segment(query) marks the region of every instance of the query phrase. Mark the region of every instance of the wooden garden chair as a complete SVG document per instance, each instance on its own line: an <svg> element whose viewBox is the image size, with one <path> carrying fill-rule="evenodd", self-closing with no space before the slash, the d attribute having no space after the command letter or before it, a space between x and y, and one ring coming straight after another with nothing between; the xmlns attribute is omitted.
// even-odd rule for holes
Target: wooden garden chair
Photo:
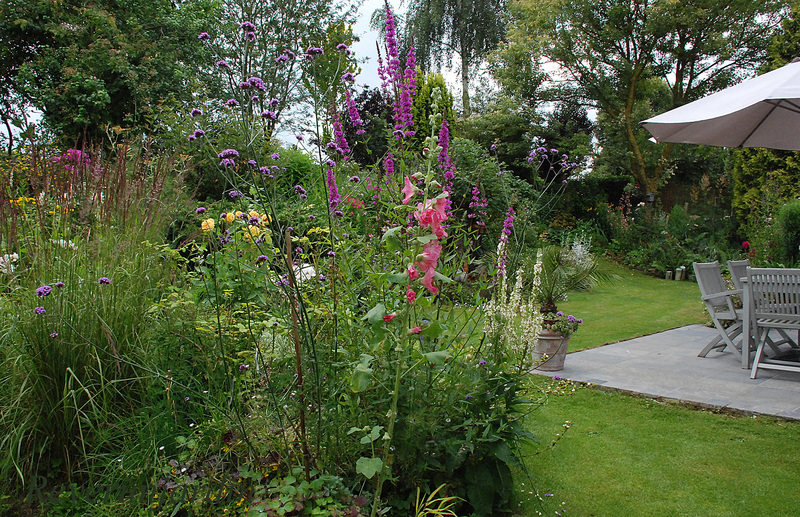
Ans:
<svg viewBox="0 0 800 517"><path fill-rule="evenodd" d="M749 315L751 333L756 340L756 351L750 378L755 379L759 368L795 371L800 372L800 360L795 361L779 357L767 357L764 353L764 347L769 344L769 332L774 329L781 331L794 330L800 331L800 269L754 268L747 268L746 304Z"/></svg>
<svg viewBox="0 0 800 517"><path fill-rule="evenodd" d="M741 340L743 321L741 309L737 309L734 304L733 297L742 295L742 289L728 290L718 262L714 261L707 263L693 263L694 270L696 279L701 292L701 298L705 304L713 323L719 334L697 355L704 358L712 350L723 351L727 346L741 358Z"/></svg>

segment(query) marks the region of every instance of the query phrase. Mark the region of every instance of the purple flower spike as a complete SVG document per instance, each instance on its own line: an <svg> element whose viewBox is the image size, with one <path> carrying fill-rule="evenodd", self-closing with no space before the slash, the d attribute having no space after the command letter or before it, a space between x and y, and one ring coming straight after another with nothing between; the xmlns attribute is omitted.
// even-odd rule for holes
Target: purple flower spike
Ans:
<svg viewBox="0 0 800 517"><path fill-rule="evenodd" d="M111 280L109 278L105 277L101 277L98 279L98 283L102 285L109 285L111 284Z"/></svg>

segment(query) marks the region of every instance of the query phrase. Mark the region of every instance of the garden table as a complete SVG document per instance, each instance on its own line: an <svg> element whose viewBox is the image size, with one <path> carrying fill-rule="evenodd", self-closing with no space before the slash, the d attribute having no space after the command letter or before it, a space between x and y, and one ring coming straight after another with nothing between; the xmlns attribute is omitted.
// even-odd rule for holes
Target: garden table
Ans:
<svg viewBox="0 0 800 517"><path fill-rule="evenodd" d="M765 356L763 350L765 345L769 345L778 353L778 344L789 343L792 348L797 348L798 344L787 337L785 332L789 330L800 330L800 269L770 268L754 268L748 267L743 282L744 326L742 353L742 368L752 368L751 378L755 378L758 368L785 370L800 372L800 361L791 361ZM770 330L776 330L787 338L778 342L772 341L769 337ZM755 355L751 363L751 351L754 340L756 345Z"/></svg>

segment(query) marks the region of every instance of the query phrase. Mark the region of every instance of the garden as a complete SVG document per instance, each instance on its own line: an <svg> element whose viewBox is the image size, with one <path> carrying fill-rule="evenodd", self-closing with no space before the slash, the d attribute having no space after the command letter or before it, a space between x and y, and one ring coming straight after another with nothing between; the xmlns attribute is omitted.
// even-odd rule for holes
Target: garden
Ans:
<svg viewBox="0 0 800 517"><path fill-rule="evenodd" d="M663 199L649 199L647 187L628 175L613 174L615 156L591 162L586 153L594 129L580 110L556 109L548 127L563 133L533 138L533 128L506 135L518 120L494 105L471 117L468 97L459 110L442 75L425 72L430 49L405 45L395 14L388 6L378 11L380 88L359 90L353 31L347 23L321 11L316 26L281 25L278 13L198 2L176 10L168 29L192 33L180 51L166 45L157 67L198 63L175 75L186 98L162 97L141 67L128 69L127 97L148 99L115 120L100 121L98 113L121 107L93 90L98 79L71 68L65 88L42 89L45 124L31 124L7 105L3 116L23 128L0 158L2 189L0 220L0 474L0 514L12 516L208 515L273 516L486 516L608 512L620 502L594 508L593 498L620 485L592 485L598 473L578 478L573 426L595 438L620 414L637 414L644 401L531 377L541 334L573 335L571 351L705 320L693 282L664 281L666 273L699 261L747 257L758 263L798 263L800 206L779 174L753 177L763 160L747 154L679 154L677 163L703 164L692 186L662 183ZM728 423L728 417L653 405L666 419L640 432L659 450L658 431L689 419L748 440L796 431L792 422ZM120 35L92 38L91 55L103 68L124 68L103 45ZM658 321L636 317L652 290L661 291ZM50 104L54 95L73 95L81 109L69 118ZM108 11L98 10L91 23L111 25ZM711 438L705 434L686 446L705 450ZM20 80L36 83L34 70L21 67ZM63 22L56 37L80 30ZM746 185L770 194L755 201ZM132 37L124 42L129 56L138 51ZM646 516L647 510L634 505L625 514ZM669 482L679 484L683 474L674 470ZM60 58L80 56L74 47Z"/></svg>

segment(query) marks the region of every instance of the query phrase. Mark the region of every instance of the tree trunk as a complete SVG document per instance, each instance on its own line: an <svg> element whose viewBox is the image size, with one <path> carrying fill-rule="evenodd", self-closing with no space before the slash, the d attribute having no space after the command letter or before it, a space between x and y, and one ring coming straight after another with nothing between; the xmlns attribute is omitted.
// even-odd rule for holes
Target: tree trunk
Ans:
<svg viewBox="0 0 800 517"><path fill-rule="evenodd" d="M462 97L462 105L464 118L467 118L471 116L471 112L469 92L469 67L468 58L466 57L466 53L462 52L461 69Z"/></svg>

